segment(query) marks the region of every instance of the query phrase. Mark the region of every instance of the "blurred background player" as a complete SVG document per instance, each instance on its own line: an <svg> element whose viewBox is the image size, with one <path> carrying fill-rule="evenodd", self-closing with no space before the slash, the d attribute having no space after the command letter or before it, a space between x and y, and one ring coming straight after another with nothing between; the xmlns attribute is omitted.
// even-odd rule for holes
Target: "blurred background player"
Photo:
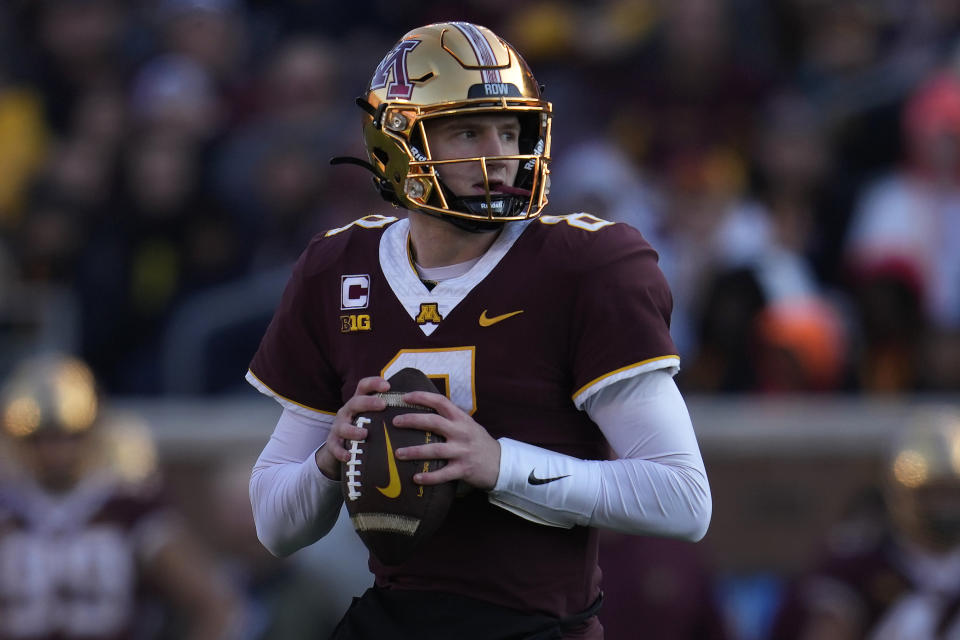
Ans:
<svg viewBox="0 0 960 640"><path fill-rule="evenodd" d="M603 571L604 605L598 614L606 637L613 640L634 638L639 634L645 640L736 640L731 626L725 618L719 597L717 576L705 558L702 546L685 541L666 538L627 535L604 530L600 536L600 565Z"/></svg>
<svg viewBox="0 0 960 640"><path fill-rule="evenodd" d="M215 549L225 574L241 594L244 612L241 640L315 640L326 638L333 630L354 593L361 593L369 583L355 569L366 557L366 549L349 525L337 530L335 543L323 559L312 562L296 557L278 558L265 549L257 537L250 506L249 483L251 460L245 458L221 462L213 471L208 490L199 494L195 481L189 483L200 518L206 521L201 531L210 548ZM325 571L315 571L314 562L322 562Z"/></svg>
<svg viewBox="0 0 960 640"><path fill-rule="evenodd" d="M953 410L925 409L896 435L888 462L881 501L863 500L828 538L825 552L814 571L799 581L788 594L769 638L779 640L851 640L868 637L872 640L927 640L960 638L960 414Z"/></svg>
<svg viewBox="0 0 960 640"><path fill-rule="evenodd" d="M134 423L107 423L102 414L94 377L83 361L60 355L42 355L25 360L13 370L2 390L2 423L7 463L0 481L0 639L38 640L156 638L163 637L205 640L235 637L238 610L232 588L218 576L217 569L164 502L154 467L155 458L150 437Z"/></svg>

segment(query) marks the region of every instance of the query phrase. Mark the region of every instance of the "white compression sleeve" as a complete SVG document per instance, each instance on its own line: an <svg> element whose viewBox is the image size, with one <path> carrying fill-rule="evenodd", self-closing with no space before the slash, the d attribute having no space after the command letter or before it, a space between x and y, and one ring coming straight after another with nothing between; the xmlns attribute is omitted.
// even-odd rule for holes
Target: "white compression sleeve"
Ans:
<svg viewBox="0 0 960 640"><path fill-rule="evenodd" d="M271 553L278 556L286 556L326 535L336 522L342 502L340 482L329 479L318 468L315 461L315 451L325 443L334 417L319 413L314 416L306 416L284 408L272 435L253 467L249 489L258 538Z"/></svg>
<svg viewBox="0 0 960 640"><path fill-rule="evenodd" d="M683 399L669 372L659 369L617 382L599 391L585 402L586 412L599 427L620 459L607 461L582 460L506 438L501 438L501 464L497 486L488 494L491 502L533 521L559 527L592 526L628 533L658 535L693 540L702 538L709 524L712 507L710 489L692 425Z"/></svg>

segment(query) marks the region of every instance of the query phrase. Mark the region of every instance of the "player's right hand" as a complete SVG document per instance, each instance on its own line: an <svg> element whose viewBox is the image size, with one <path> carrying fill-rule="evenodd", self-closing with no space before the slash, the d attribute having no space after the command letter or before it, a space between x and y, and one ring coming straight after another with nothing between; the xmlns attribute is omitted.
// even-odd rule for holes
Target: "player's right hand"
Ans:
<svg viewBox="0 0 960 640"><path fill-rule="evenodd" d="M364 440L368 434L366 428L355 426L353 422L356 415L364 412L384 410L386 406L385 400L373 394L389 391L390 384L382 377L368 377L360 380L354 395L340 409L336 415L325 445L318 449L314 459L318 467L328 478L340 480L340 463L349 461L350 455L348 449L344 447L345 442L351 440Z"/></svg>

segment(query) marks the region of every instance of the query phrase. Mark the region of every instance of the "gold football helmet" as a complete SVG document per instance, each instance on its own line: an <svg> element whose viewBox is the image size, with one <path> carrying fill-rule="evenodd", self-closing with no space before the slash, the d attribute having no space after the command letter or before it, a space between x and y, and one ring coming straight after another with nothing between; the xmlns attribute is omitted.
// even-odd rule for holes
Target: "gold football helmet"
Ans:
<svg viewBox="0 0 960 640"><path fill-rule="evenodd" d="M69 434L86 432L98 418L98 396L94 375L85 363L75 358L58 354L50 354L25 360L11 373L0 394L0 405L2 426L7 435L18 439L28 437L46 430Z"/></svg>
<svg viewBox="0 0 960 640"><path fill-rule="evenodd" d="M541 98L541 89L522 57L512 46L485 27L463 22L430 24L407 33L380 62L363 96L356 101L366 112L362 130L370 164L362 163L374 172L376 185L385 199L401 207L442 216L468 230L496 229L500 223L537 217L547 203L552 113L552 105ZM520 122L519 154L443 160L434 160L423 124L430 119L484 113L515 114ZM438 166L458 162L480 163L486 194L460 197L448 188L438 174ZM491 186L486 163L495 160L520 161L515 184Z"/></svg>
<svg viewBox="0 0 960 640"><path fill-rule="evenodd" d="M889 463L889 481L887 485L887 498L891 516L900 532L920 544L941 551L957 548L960 543L960 415L955 408L927 409L918 411L895 437Z"/></svg>

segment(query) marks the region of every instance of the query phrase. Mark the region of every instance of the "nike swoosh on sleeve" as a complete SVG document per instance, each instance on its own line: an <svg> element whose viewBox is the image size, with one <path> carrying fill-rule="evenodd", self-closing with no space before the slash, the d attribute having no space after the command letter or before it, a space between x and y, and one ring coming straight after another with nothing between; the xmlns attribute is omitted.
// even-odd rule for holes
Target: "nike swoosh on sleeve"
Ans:
<svg viewBox="0 0 960 640"><path fill-rule="evenodd" d="M535 476L535 470L531 470L527 480L530 485L541 485L553 482L564 478L569 477L569 474L554 477L546 478L539 478Z"/></svg>

